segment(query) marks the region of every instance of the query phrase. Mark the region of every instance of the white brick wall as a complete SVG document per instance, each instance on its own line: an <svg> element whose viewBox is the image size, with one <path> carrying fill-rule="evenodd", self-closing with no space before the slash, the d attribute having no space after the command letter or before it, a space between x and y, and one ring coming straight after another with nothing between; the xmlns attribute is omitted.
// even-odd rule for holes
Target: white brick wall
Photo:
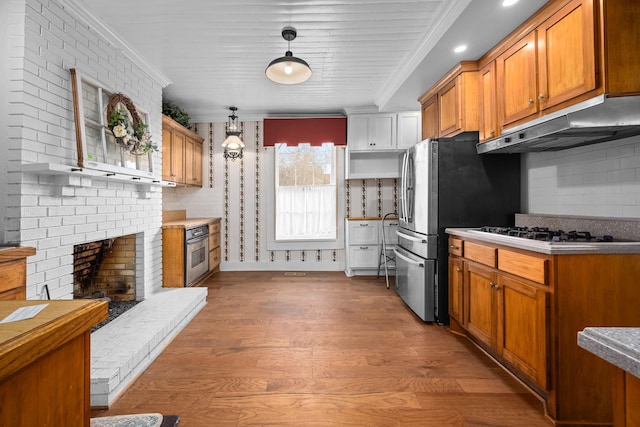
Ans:
<svg viewBox="0 0 640 427"><path fill-rule="evenodd" d="M138 188L132 184L93 180L90 188L62 188L54 176L19 173L21 163L51 163L75 165L77 160L72 96L69 69L76 68L85 75L129 96L136 105L150 113L150 131L154 141L160 142L162 85L110 43L95 32L61 2L53 0L11 0L8 5L4 1L0 11L8 11L9 40L0 53L9 53L8 86L0 86L2 98L10 100L9 106L3 104L3 118L8 116L8 122L0 122L10 138L2 142L2 170L8 170L0 201L3 227L0 241L36 247L38 254L28 259L27 299L41 298L44 283L48 285L52 299L72 299L73 244L138 233L137 279L139 300L161 286L161 225L162 195L159 190L146 199L140 198ZM156 162L162 162L158 152Z"/></svg>
<svg viewBox="0 0 640 427"><path fill-rule="evenodd" d="M607 217L640 218L640 136L556 152L532 153L524 155L523 161L525 172L523 177L526 190L524 211L528 213L573 215Z"/></svg>

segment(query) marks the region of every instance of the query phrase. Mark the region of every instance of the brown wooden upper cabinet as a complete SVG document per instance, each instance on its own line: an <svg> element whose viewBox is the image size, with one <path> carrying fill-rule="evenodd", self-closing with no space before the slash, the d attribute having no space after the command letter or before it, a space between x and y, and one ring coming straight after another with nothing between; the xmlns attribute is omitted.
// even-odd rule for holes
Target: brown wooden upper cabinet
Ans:
<svg viewBox="0 0 640 427"><path fill-rule="evenodd" d="M479 92L479 137L480 141L494 138L499 135L497 112L496 89L495 61L491 61L480 69L479 74L479 83L480 87Z"/></svg>
<svg viewBox="0 0 640 427"><path fill-rule="evenodd" d="M455 67L419 99L422 106L422 139L438 137L450 137L466 131L478 131L478 104L477 61L463 61Z"/></svg>
<svg viewBox="0 0 640 427"><path fill-rule="evenodd" d="M640 50L640 5L639 0L551 0L477 61L463 61L418 99L422 106L423 138L452 136L465 131L479 131L480 142L495 138L504 130L603 94L611 96L640 94L640 62L637 57Z"/></svg>
<svg viewBox="0 0 640 427"><path fill-rule="evenodd" d="M496 58L496 71L499 123L503 128L535 117L541 112L596 89L596 52L594 24L594 6L592 0L572 0Z"/></svg>
<svg viewBox="0 0 640 427"><path fill-rule="evenodd" d="M163 180L175 182L177 185L188 186L202 186L203 178L202 179L203 170L202 166L203 156L203 138L168 117L163 115L162 120L162 133L163 137L162 152L162 174Z"/></svg>

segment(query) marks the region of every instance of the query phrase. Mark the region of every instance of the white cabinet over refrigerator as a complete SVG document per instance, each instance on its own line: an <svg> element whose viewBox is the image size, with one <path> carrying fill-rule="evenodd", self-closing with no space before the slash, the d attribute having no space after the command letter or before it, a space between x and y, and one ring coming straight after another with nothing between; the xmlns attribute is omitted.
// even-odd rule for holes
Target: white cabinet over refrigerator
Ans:
<svg viewBox="0 0 640 427"><path fill-rule="evenodd" d="M347 140L348 140L345 166L347 179L373 179L400 178L400 159L403 151L420 141L421 131L421 114L418 110L394 113L354 114L348 116Z"/></svg>

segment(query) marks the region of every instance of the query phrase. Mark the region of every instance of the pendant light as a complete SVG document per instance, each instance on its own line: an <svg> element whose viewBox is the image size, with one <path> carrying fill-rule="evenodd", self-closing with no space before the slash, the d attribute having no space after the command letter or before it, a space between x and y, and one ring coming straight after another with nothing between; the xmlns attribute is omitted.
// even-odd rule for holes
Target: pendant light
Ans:
<svg viewBox="0 0 640 427"><path fill-rule="evenodd" d="M288 43L288 48L285 56L275 59L270 63L265 72L266 76L271 80L277 83L284 84L296 84L304 82L311 77L312 72L307 62L300 58L294 57L290 49L290 42L296 38L297 32L295 28L291 27L285 27L282 31L282 36Z"/></svg>
<svg viewBox="0 0 640 427"><path fill-rule="evenodd" d="M224 158L233 160L243 157L243 149L245 145L239 137L241 133L238 121L238 117L234 114L238 107L231 107L229 108L232 113L229 117L227 129L226 133L227 137L221 146L224 148Z"/></svg>

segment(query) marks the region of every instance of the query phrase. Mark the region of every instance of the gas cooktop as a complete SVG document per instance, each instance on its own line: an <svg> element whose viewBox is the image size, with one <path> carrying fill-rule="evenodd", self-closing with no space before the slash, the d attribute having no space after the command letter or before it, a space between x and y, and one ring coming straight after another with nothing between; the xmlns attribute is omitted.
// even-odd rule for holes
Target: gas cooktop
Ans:
<svg viewBox="0 0 640 427"><path fill-rule="evenodd" d="M478 231L494 234L523 238L533 240L551 242L615 242L614 238L609 235L605 235L597 236L588 231L572 231L554 230L544 227L522 227L512 226L508 227L484 226L478 229Z"/></svg>

